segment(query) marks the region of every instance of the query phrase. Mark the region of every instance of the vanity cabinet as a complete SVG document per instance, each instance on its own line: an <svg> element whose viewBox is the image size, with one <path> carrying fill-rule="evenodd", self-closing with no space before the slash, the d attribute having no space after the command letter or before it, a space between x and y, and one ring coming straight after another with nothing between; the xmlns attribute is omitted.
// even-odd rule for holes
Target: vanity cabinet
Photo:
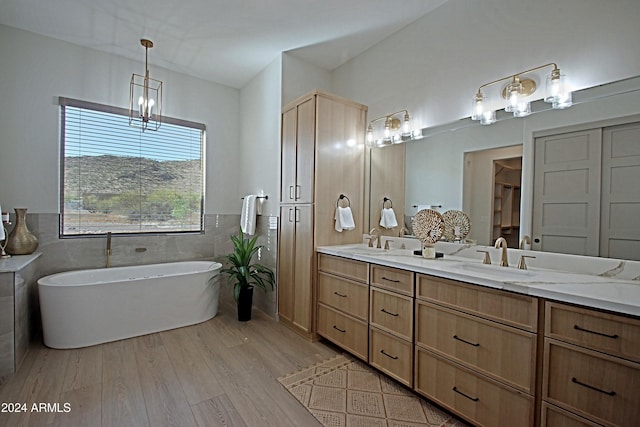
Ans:
<svg viewBox="0 0 640 427"><path fill-rule="evenodd" d="M413 329L414 315L413 311L414 299L414 272L371 264L371 273L369 327L369 363L406 386L412 387L413 381Z"/></svg>
<svg viewBox="0 0 640 427"><path fill-rule="evenodd" d="M29 343L40 334L40 314L37 287L37 279L39 275L39 266L37 260L41 253L13 256L12 258L0 260L0 385L6 377L16 372L19 368L29 350Z"/></svg>
<svg viewBox="0 0 640 427"><path fill-rule="evenodd" d="M324 254L318 254L318 313L317 334L340 346L363 360L368 362L368 335L369 277L368 264Z"/></svg>
<svg viewBox="0 0 640 427"><path fill-rule="evenodd" d="M542 397L544 401L542 418L544 426L569 425L562 422L554 423L556 412L574 421L584 423L576 425L636 426L640 416L640 320L624 316L553 302L545 302L545 325Z"/></svg>
<svg viewBox="0 0 640 427"><path fill-rule="evenodd" d="M426 275L418 274L416 278L415 391L475 423L488 426L499 425L533 426L534 420L536 368L538 299Z"/></svg>
<svg viewBox="0 0 640 427"><path fill-rule="evenodd" d="M316 338L316 266L315 248L320 245L330 245L360 242L363 234L364 188L364 138L367 106L317 90L311 92L288 104L283 109L281 119L281 168L280 219L277 275L278 318L284 324L309 339ZM339 232L334 230L334 217L337 200L342 193L348 198L356 226L354 230Z"/></svg>
<svg viewBox="0 0 640 427"><path fill-rule="evenodd" d="M608 427L636 427L640 418L640 318L633 316L613 313L484 286L411 271L411 266L394 260L393 267L322 253L318 253L318 328L320 334L416 392L477 426Z"/></svg>

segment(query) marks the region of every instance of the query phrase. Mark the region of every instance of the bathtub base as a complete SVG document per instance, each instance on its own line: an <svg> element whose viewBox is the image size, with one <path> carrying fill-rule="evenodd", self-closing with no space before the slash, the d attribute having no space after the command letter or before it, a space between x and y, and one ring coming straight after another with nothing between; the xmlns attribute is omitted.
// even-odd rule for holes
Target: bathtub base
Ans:
<svg viewBox="0 0 640 427"><path fill-rule="evenodd" d="M221 264L206 262L186 262L106 269L90 270L90 274L98 278L102 274L132 275L129 279L112 282L87 284L59 284L65 280L64 275L78 272L63 273L46 277L38 281L44 340L46 346L58 349L79 348L129 338L204 322L214 317L218 309L220 283L218 273ZM182 273L187 268L196 269L189 273Z"/></svg>

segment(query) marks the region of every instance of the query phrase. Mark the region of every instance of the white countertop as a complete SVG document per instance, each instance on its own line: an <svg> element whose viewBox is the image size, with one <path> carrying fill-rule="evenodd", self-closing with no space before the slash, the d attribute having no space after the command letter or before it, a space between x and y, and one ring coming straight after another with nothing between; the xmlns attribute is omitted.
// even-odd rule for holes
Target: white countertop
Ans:
<svg viewBox="0 0 640 427"><path fill-rule="evenodd" d="M317 252L416 272L528 295L636 316L640 316L640 280L612 278L611 274L593 275L530 267L526 270L519 270L515 266L503 267L494 264L490 265L483 265L481 254L476 258L445 253L444 258L428 259L413 254L413 250L392 248L387 250L368 247L364 244L351 244L349 245L323 246L317 248ZM472 251L475 255L477 249L474 246ZM509 250L515 252L519 250Z"/></svg>

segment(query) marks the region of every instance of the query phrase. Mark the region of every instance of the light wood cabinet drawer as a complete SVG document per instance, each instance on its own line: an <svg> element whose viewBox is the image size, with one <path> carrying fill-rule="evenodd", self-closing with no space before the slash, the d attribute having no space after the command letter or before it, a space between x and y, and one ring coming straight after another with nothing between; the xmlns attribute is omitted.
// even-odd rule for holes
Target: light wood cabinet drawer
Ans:
<svg viewBox="0 0 640 427"><path fill-rule="evenodd" d="M318 301L332 307L365 321L368 319L369 297L368 286L364 284L324 273L319 271L318 276Z"/></svg>
<svg viewBox="0 0 640 427"><path fill-rule="evenodd" d="M371 285L384 288L410 296L414 295L414 272L399 269L372 264L371 267Z"/></svg>
<svg viewBox="0 0 640 427"><path fill-rule="evenodd" d="M553 405L543 402L542 407L541 427L601 427L601 424L597 424L570 412L564 410Z"/></svg>
<svg viewBox="0 0 640 427"><path fill-rule="evenodd" d="M367 324L321 304L318 304L318 334L324 337L347 350L363 360L367 361L368 357L368 328Z"/></svg>
<svg viewBox="0 0 640 427"><path fill-rule="evenodd" d="M395 379L409 387L413 386L412 385L413 352L411 343L391 335L374 327L370 327L370 346L369 363L373 366L383 371Z"/></svg>
<svg viewBox="0 0 640 427"><path fill-rule="evenodd" d="M640 320L618 315L610 314L547 301L545 313L545 335L554 338L590 348L634 361L640 362Z"/></svg>
<svg viewBox="0 0 640 427"><path fill-rule="evenodd" d="M370 324L392 333L408 341L412 341L413 337L413 298L400 295L396 293L373 287L370 288L370 297L371 301L370 308Z"/></svg>
<svg viewBox="0 0 640 427"><path fill-rule="evenodd" d="M554 404L608 426L635 426L640 418L640 364L617 358L545 337L543 392L543 398Z"/></svg>
<svg viewBox="0 0 640 427"><path fill-rule="evenodd" d="M530 394L534 393L535 374L536 334L520 330L426 302L416 301L416 343L455 361L469 366L496 379Z"/></svg>
<svg viewBox="0 0 640 427"><path fill-rule="evenodd" d="M480 426L517 426L521 427L533 425L534 401L533 397L506 386L502 385L463 367L448 361L426 350L416 347L416 364L415 389L423 395Z"/></svg>
<svg viewBox="0 0 640 427"><path fill-rule="evenodd" d="M537 332L538 298L485 288L477 285L467 284L426 275L418 274L416 278L416 298L426 300L468 312L475 315L510 325L533 332Z"/></svg>
<svg viewBox="0 0 640 427"><path fill-rule="evenodd" d="M344 277L357 281L365 283L368 283L369 279L369 268L367 263L325 254L318 254L318 270Z"/></svg>

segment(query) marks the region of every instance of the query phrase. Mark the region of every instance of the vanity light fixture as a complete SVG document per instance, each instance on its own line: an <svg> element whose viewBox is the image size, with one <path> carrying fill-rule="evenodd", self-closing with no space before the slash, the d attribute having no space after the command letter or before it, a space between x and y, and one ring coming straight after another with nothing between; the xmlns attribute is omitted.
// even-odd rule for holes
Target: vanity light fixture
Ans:
<svg viewBox="0 0 640 427"><path fill-rule="evenodd" d="M399 143L412 138L412 133L410 129L410 117L407 110L401 110L394 113L379 117L369 122L367 129L367 144L372 147L389 145L395 143ZM375 140L374 135L374 123L384 120L383 134L383 138ZM402 121L397 116L402 115Z"/></svg>
<svg viewBox="0 0 640 427"><path fill-rule="evenodd" d="M130 83L129 116L129 126L141 127L142 131L149 130L158 130L162 120L162 81L150 78L148 66L148 49L153 47L153 42L147 39L141 39L140 43L145 49L145 76L133 73Z"/></svg>
<svg viewBox="0 0 640 427"><path fill-rule="evenodd" d="M531 96L536 92L537 84L533 79L521 76L548 67L554 67L546 80L546 92L544 96L544 101L552 104L552 109L563 109L572 106L572 96L559 69L555 63L549 63L483 84L479 88L473 100L471 119L478 120L484 125L495 123L496 119L496 111L487 107L487 98L483 92L483 88L505 81L510 80L502 90L502 98L506 99L505 112L511 112L516 117L525 117L531 114Z"/></svg>

